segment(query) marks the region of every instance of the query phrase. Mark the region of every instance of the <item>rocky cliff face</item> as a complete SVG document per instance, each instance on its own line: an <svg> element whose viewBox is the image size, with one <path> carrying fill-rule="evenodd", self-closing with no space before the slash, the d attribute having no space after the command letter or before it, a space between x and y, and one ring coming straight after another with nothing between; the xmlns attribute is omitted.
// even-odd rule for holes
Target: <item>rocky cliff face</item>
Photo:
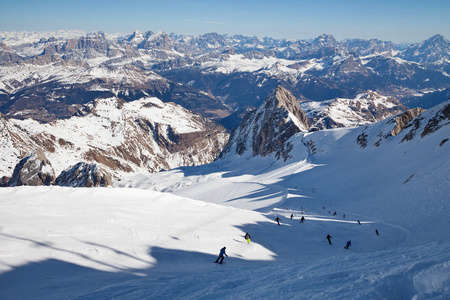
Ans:
<svg viewBox="0 0 450 300"><path fill-rule="evenodd" d="M397 116L394 120L396 124L395 128L391 131L390 135L394 136L398 135L410 122L412 120L426 110L419 108L414 108L404 112Z"/></svg>
<svg viewBox="0 0 450 300"><path fill-rule="evenodd" d="M26 185L31 186L46 185L50 185L54 182L55 178L55 172L50 162L45 155L41 148L30 155L23 158L16 166L13 174L9 182L9 186L19 186Z"/></svg>
<svg viewBox="0 0 450 300"><path fill-rule="evenodd" d="M224 157L229 154L260 156L264 156L275 153L278 158L283 157L285 160L289 155L290 148L287 140L295 134L302 131L308 131L308 121L306 115L301 109L298 101L289 91L279 85L272 93L268 95L264 103L257 109L247 114L239 127L233 131L232 135L221 156Z"/></svg>
<svg viewBox="0 0 450 300"><path fill-rule="evenodd" d="M81 161L96 163L100 167L110 173L113 178L119 178L126 172L156 172L162 169L169 169L181 166L191 166L212 162L220 152L229 138L223 127L192 113L174 103L165 103L155 98L145 98L129 103L114 97L106 99L98 99L80 108L76 117L49 123L39 123L35 121L0 118L2 140L0 146L4 154L0 162L0 174L10 175L10 169L17 162L17 158L33 149L41 148L52 162L57 174Z"/></svg>
<svg viewBox="0 0 450 300"><path fill-rule="evenodd" d="M104 187L109 186L112 184L110 175L104 170L98 167L97 163L92 163L80 162L64 171L57 177L55 183L60 186L75 187L97 187L99 186Z"/></svg>
<svg viewBox="0 0 450 300"><path fill-rule="evenodd" d="M426 111L420 108L411 109L389 119L384 122L379 122L373 125L371 129L370 125L359 127L361 132L356 139L357 144L362 148L373 146L380 147L389 139L395 138L400 144L414 140L419 140L439 130L442 132L447 129L450 124L450 100L449 100ZM438 144L442 147L450 138L445 138Z"/></svg>

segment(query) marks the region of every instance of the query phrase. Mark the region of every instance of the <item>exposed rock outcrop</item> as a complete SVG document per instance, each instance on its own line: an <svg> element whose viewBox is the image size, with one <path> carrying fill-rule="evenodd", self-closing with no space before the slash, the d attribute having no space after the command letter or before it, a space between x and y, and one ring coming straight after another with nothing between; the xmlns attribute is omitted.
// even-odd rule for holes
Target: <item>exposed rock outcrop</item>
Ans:
<svg viewBox="0 0 450 300"><path fill-rule="evenodd" d="M95 163L80 162L75 165L62 172L56 179L55 183L60 186L77 187L97 187L99 186L104 187L112 185L111 176L104 170L98 167L99 166Z"/></svg>
<svg viewBox="0 0 450 300"><path fill-rule="evenodd" d="M433 133L441 128L442 126L450 124L450 103L447 103L443 108L438 111L434 117L429 120L423 131L421 135L421 137L423 137L429 134Z"/></svg>
<svg viewBox="0 0 450 300"><path fill-rule="evenodd" d="M413 119L425 111L424 109L420 108L414 108L409 110L408 110L401 114L396 118L394 119L397 125L395 127L391 132L390 134L391 136L395 136L399 134L410 122Z"/></svg>
<svg viewBox="0 0 450 300"><path fill-rule="evenodd" d="M55 173L53 168L50 162L45 155L42 149L38 149L38 150L27 156L22 159L16 166L13 173L12 177L9 182L9 186L19 186L26 185L31 186L46 185L50 185L54 182L55 178Z"/></svg>
<svg viewBox="0 0 450 300"><path fill-rule="evenodd" d="M224 157L228 153L234 153L242 155L250 150L252 156L266 156L275 152L278 158L282 157L287 160L291 147L286 144L287 140L295 134L302 131L308 131L308 120L306 115L300 107L299 102L289 91L279 85L272 93L268 95L264 103L257 109L247 114L238 128L234 130L229 142L222 153L220 157Z"/></svg>

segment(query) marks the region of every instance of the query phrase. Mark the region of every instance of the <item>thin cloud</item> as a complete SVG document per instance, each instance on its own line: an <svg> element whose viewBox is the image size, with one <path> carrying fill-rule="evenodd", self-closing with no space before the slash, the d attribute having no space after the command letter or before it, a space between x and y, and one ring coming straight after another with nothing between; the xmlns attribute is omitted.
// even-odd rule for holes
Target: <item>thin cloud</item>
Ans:
<svg viewBox="0 0 450 300"><path fill-rule="evenodd" d="M203 21L203 23L210 24L214 24L221 25L224 23L212 21Z"/></svg>

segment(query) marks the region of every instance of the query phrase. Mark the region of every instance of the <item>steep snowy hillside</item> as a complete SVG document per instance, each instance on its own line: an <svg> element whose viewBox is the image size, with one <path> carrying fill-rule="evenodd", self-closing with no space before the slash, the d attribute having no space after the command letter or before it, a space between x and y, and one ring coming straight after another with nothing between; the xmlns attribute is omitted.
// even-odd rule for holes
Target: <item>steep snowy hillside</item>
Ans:
<svg viewBox="0 0 450 300"><path fill-rule="evenodd" d="M275 153L266 157L230 155L207 166L179 169L143 178L133 178L121 184L136 187L154 188L199 200L266 212L276 207L300 210L304 208L319 210L326 206L325 211L357 214L376 221L389 223L406 229L410 238L408 242L415 245L436 240L450 240L450 231L435 230L437 225L448 228L450 181L450 126L450 102L446 103L424 112L404 113L410 117L397 116L372 124L355 128L326 130L308 133L298 133L287 141L292 144L291 157L285 162L276 159Z"/></svg>
<svg viewBox="0 0 450 300"><path fill-rule="evenodd" d="M3 137L0 145L3 154L1 160L0 169L3 174L10 176L18 158L41 147L55 169L56 175L67 168L81 161L94 161L110 171L113 177L120 178L124 173L142 171L155 171L172 168L183 165L197 165L213 161L229 137L222 128L172 103L165 103L155 98L144 98L128 103L115 97L107 99L99 99L80 108L77 117L43 124L32 120L20 120L1 118L2 133Z"/></svg>

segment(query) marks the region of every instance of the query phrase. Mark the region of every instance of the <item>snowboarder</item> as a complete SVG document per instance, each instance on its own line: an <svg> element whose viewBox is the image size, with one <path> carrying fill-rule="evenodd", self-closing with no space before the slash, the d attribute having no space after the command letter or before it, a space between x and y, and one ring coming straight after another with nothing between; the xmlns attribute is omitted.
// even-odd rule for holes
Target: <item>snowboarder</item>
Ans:
<svg viewBox="0 0 450 300"><path fill-rule="evenodd" d="M245 238L248 244L251 242L250 239L251 237L248 232L245 234Z"/></svg>
<svg viewBox="0 0 450 300"><path fill-rule="evenodd" d="M290 217L291 221L293 218L293 214L291 214Z"/></svg>
<svg viewBox="0 0 450 300"><path fill-rule="evenodd" d="M351 245L351 240L349 240L344 248L344 249L348 249Z"/></svg>
<svg viewBox="0 0 450 300"><path fill-rule="evenodd" d="M303 223L305 219L303 215L300 220L300 223Z"/></svg>
<svg viewBox="0 0 450 300"><path fill-rule="evenodd" d="M360 226L361 224L360 220L357 220L357 222Z"/></svg>
<svg viewBox="0 0 450 300"><path fill-rule="evenodd" d="M277 221L278 225L280 225L280 223L281 219L278 217L274 220Z"/></svg>
<svg viewBox="0 0 450 300"><path fill-rule="evenodd" d="M377 229L375 231L377 236L379 236L379 233Z"/></svg>
<svg viewBox="0 0 450 300"><path fill-rule="evenodd" d="M228 257L229 256L225 253L226 247L223 247L220 251L219 256L215 262L216 263L222 264L222 263L224 259L224 255ZM219 261L220 259L220 263Z"/></svg>
<svg viewBox="0 0 450 300"><path fill-rule="evenodd" d="M327 237L326 237L330 245L332 245L331 240L332 237L328 234Z"/></svg>

